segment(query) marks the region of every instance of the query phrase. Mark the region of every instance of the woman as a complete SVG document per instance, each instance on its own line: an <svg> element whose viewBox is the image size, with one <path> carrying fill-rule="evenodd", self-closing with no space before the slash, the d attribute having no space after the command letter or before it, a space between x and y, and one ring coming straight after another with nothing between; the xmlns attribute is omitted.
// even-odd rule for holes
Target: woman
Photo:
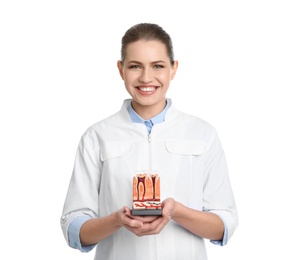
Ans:
<svg viewBox="0 0 293 260"><path fill-rule="evenodd" d="M204 241L208 239L217 245L225 245L232 235L238 224L237 212L229 179L224 153L215 129L210 125L197 117L186 114L175 109L170 98L165 98L169 85L176 74L178 63L174 58L171 38L161 27L155 24L142 23L131 27L122 38L121 59L117 64L119 72L131 99L125 100L120 111L90 127L81 138L77 153L73 172L64 206L61 223L66 240L71 247L87 252L96 247L96 259L144 259L148 260L155 259L207 259ZM133 176L142 169L149 172L155 170L160 177L160 185L162 204L162 216L135 216L131 215L132 199L132 186Z"/></svg>

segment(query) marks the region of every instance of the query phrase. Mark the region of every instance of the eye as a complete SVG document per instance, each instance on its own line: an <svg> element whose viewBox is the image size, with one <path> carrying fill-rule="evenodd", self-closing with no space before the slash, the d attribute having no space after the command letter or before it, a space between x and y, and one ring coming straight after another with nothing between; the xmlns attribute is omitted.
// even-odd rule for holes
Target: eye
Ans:
<svg viewBox="0 0 293 260"><path fill-rule="evenodd" d="M138 65L130 65L129 68L132 69L140 69L140 66Z"/></svg>
<svg viewBox="0 0 293 260"><path fill-rule="evenodd" d="M165 67L162 65L157 64L155 65L154 66L155 69L160 69Z"/></svg>

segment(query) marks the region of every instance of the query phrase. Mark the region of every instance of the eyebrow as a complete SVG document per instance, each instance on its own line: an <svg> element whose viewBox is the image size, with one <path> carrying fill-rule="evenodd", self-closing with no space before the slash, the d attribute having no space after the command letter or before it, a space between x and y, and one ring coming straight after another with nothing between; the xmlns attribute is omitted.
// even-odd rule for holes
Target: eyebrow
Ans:
<svg viewBox="0 0 293 260"><path fill-rule="evenodd" d="M162 60L159 60L151 62L151 64L160 63L166 63L166 62ZM126 63L133 63L142 64L142 62L134 60L130 60L130 61Z"/></svg>

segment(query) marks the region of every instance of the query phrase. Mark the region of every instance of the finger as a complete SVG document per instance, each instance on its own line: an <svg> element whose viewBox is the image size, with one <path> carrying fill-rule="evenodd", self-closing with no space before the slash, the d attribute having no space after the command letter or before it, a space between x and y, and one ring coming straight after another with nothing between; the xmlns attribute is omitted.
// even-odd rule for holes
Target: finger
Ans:
<svg viewBox="0 0 293 260"><path fill-rule="evenodd" d="M124 214L128 216L131 216L131 212L130 209L126 206L122 209L124 209Z"/></svg>
<svg viewBox="0 0 293 260"><path fill-rule="evenodd" d="M165 218L170 218L170 212L168 208L164 208L162 211L162 216Z"/></svg>
<svg viewBox="0 0 293 260"><path fill-rule="evenodd" d="M133 219L132 217L125 214L124 217L124 226L135 228L139 228L143 226L144 225L142 221L137 219Z"/></svg>
<svg viewBox="0 0 293 260"><path fill-rule="evenodd" d="M170 218L168 217L161 217L150 223L145 223L139 230L139 234L142 235L148 235L159 234L161 231L166 225L169 222Z"/></svg>
<svg viewBox="0 0 293 260"><path fill-rule="evenodd" d="M130 222L127 223L128 226L134 228L138 228L143 227L144 223L141 221L133 219L131 219Z"/></svg>

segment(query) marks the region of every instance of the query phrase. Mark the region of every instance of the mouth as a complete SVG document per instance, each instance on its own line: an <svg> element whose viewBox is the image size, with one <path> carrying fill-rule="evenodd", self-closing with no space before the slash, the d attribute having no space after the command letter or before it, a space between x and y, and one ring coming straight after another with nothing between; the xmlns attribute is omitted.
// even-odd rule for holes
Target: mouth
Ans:
<svg viewBox="0 0 293 260"><path fill-rule="evenodd" d="M156 86L139 86L135 87L141 92L146 93L152 93L156 90L157 90L158 87Z"/></svg>

